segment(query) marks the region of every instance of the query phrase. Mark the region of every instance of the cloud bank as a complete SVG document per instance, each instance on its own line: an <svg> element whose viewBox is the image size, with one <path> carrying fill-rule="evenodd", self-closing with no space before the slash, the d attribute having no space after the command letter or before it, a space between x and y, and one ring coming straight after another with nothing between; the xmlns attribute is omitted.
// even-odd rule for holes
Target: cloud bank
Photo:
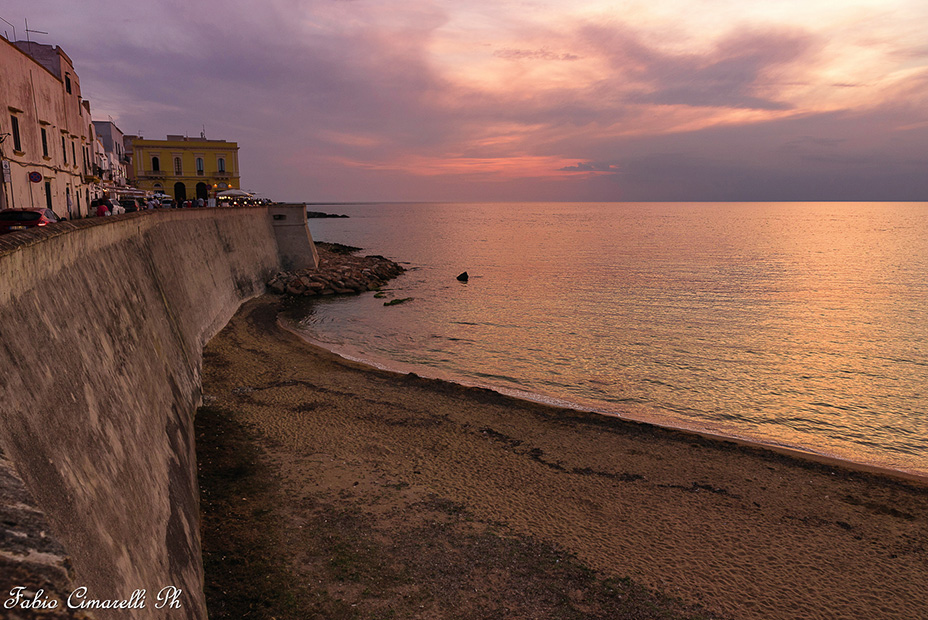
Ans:
<svg viewBox="0 0 928 620"><path fill-rule="evenodd" d="M622 14L596 2L574 10L537 0L531 7L471 0L457 3L415 0L399 4L373 0L272 0L258 5L244 1L187 3L159 0L144 4L91 0L82 3L12 0L2 9L4 19L50 33L35 40L61 45L72 58L97 118L112 117L123 131L157 139L173 132L239 141L244 186L281 200L926 200L928 188L928 50L916 25L928 23L928 8L918 1L860 2L851 11L784 1L762 9L722 1L631 3ZM715 19L700 17L711 6Z"/></svg>

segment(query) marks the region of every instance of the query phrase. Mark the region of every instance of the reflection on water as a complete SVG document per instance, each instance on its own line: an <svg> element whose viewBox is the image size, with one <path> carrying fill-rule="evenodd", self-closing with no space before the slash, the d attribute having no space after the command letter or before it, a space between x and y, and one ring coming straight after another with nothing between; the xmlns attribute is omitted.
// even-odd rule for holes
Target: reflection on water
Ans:
<svg viewBox="0 0 928 620"><path fill-rule="evenodd" d="M527 204L441 204L338 206L350 219L310 220L317 239L356 245L414 267L393 284L395 297L413 297L415 301L389 308L371 295L318 302L303 324L310 336L362 358L431 369L434 375L552 396L596 409L773 442L928 473L928 420L923 403L928 379L928 361L924 345L928 332L928 203L596 204ZM472 276L466 285L454 279L464 269Z"/></svg>

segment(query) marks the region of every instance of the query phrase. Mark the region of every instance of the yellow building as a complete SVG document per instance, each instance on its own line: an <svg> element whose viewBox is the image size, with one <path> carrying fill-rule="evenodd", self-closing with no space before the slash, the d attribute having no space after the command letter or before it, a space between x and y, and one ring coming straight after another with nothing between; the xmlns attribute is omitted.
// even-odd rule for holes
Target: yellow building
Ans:
<svg viewBox="0 0 928 620"><path fill-rule="evenodd" d="M59 217L81 217L88 213L90 203L96 191L92 154L94 137L89 104L81 98L80 82L71 60L60 47L24 41L10 42L0 37L0 181L0 208L48 207L54 210Z"/></svg>
<svg viewBox="0 0 928 620"><path fill-rule="evenodd" d="M208 140L204 137L190 138L179 135L168 135L166 140L150 140L128 135L125 140L126 152L131 158L131 182L140 189L164 193L180 201L190 199L214 197L215 193L227 189L240 189L240 179L237 143L220 140Z"/></svg>

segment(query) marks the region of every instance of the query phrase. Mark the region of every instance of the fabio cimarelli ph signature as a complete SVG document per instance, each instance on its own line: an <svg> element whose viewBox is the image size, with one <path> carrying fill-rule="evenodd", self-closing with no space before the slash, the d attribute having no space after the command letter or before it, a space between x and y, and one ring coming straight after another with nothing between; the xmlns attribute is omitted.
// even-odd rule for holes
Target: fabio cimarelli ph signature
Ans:
<svg viewBox="0 0 928 620"><path fill-rule="evenodd" d="M88 588L84 586L78 587L69 594L63 603L56 597L46 596L44 590L31 591L22 586L17 586L10 590L10 595L3 605L7 609L20 609L47 610L56 609L60 607L72 609L145 609L147 602L147 589L136 589L129 598L121 599L95 598L88 596ZM180 597L183 591L175 586L167 586L160 589L155 596L153 605L155 609L181 609Z"/></svg>

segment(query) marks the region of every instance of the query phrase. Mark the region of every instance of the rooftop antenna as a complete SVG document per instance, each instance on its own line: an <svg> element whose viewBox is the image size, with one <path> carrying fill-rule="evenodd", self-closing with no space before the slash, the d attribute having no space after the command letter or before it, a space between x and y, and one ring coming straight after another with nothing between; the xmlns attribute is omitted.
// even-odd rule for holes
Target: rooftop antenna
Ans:
<svg viewBox="0 0 928 620"><path fill-rule="evenodd" d="M0 16L0 20L1 20L7 24L10 25L13 31L13 41L14 43L16 39L15 26L11 23L1 17Z"/></svg>
<svg viewBox="0 0 928 620"><path fill-rule="evenodd" d="M31 41L29 37L29 33L45 34L47 36L48 32L29 29L28 24L28 20L24 18L26 29L25 27L27 43L30 43L30 49L31 47Z"/></svg>

